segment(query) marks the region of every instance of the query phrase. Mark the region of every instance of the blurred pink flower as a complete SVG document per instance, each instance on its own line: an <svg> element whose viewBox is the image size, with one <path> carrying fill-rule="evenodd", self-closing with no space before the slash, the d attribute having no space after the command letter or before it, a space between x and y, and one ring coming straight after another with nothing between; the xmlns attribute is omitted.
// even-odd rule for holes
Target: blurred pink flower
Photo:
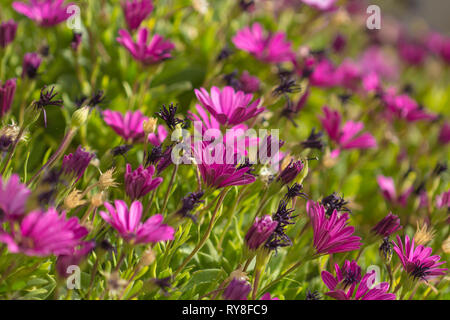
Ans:
<svg viewBox="0 0 450 320"><path fill-rule="evenodd" d="M220 124L226 126L231 126L239 124L248 120L249 119L254 117L265 111L264 107L259 108L260 98L252 102L253 94L246 94L242 91L235 91L232 87L228 86L225 87L221 90L213 85L209 94L206 89L202 88L199 90L195 89L195 93L202 106L205 107Z"/></svg>
<svg viewBox="0 0 450 320"><path fill-rule="evenodd" d="M278 32L274 34L264 35L264 30L259 23L255 23L250 27L246 27L239 31L232 39L235 46L240 49L250 53L260 60L270 63L277 63L291 61L294 59L294 54L291 48L291 43L285 40L286 35L282 32Z"/></svg>
<svg viewBox="0 0 450 320"><path fill-rule="evenodd" d="M449 122L445 122L442 127L439 134L439 140L442 144L446 144L450 142L450 124Z"/></svg>
<svg viewBox="0 0 450 320"><path fill-rule="evenodd" d="M335 6L336 0L302 0L302 2L310 6L322 11L327 11L332 10L336 8Z"/></svg>
<svg viewBox="0 0 450 320"><path fill-rule="evenodd" d="M1 23L0 26L0 48L4 48L13 41L16 35L17 27L17 23L12 19L9 20Z"/></svg>
<svg viewBox="0 0 450 320"><path fill-rule="evenodd" d="M388 117L394 116L403 119L407 120L409 122L413 122L422 120L431 121L437 119L438 116L429 113L407 94L397 94L395 88L388 88L383 96L383 100L386 106L388 114Z"/></svg>
<svg viewBox="0 0 450 320"><path fill-rule="evenodd" d="M88 230L79 224L78 218L74 217L67 219L64 211L60 216L54 208L49 208L46 212L40 210L34 211L25 216L22 221L18 230L13 230L10 234L3 231L0 232L0 242L5 242L8 246L8 250L13 253L22 253L29 256L47 256L52 254L57 255L72 255L79 246L83 245L81 239L88 234Z"/></svg>
<svg viewBox="0 0 450 320"><path fill-rule="evenodd" d="M27 200L31 193L31 190L27 188L25 184L20 183L20 177L16 174L12 174L7 181L0 176L0 209L5 216L6 220L15 220L19 218L25 214L25 208ZM4 218L0 216L0 221Z"/></svg>
<svg viewBox="0 0 450 320"><path fill-rule="evenodd" d="M341 116L337 111L329 109L326 105L323 107L324 117L320 118L321 121L324 128L327 132L331 140L332 140L338 144L338 148L332 151L332 157L337 157L340 153L340 149L364 149L377 147L377 143L374 137L369 133L365 133L358 135L365 125L361 122L347 121L341 128Z"/></svg>
<svg viewBox="0 0 450 320"><path fill-rule="evenodd" d="M121 2L122 9L124 13L127 25L129 30L133 31L138 29L142 21L146 19L150 14L154 8L153 4L151 0L127 0Z"/></svg>
<svg viewBox="0 0 450 320"><path fill-rule="evenodd" d="M383 197L388 201L401 206L404 207L407 205L407 201L414 189L412 185L401 194L397 196L395 185L392 177L386 177L382 175L377 175L377 181L382 193Z"/></svg>
<svg viewBox="0 0 450 320"><path fill-rule="evenodd" d="M162 143L166 138L168 134L167 130L166 129L163 125L158 125L156 133L151 133L148 135L148 139L151 144L155 146L160 146Z"/></svg>
<svg viewBox="0 0 450 320"><path fill-rule="evenodd" d="M16 89L16 79L14 78L6 81L2 84L0 79L0 117L3 117L11 108L15 93Z"/></svg>
<svg viewBox="0 0 450 320"><path fill-rule="evenodd" d="M441 208L445 208L450 209L450 190L449 190L445 192L444 192L436 197L436 208L441 209Z"/></svg>
<svg viewBox="0 0 450 320"><path fill-rule="evenodd" d="M119 32L120 37L117 38L117 41L129 51L133 57L135 59L146 65L150 65L155 64L167 59L171 58L170 52L175 48L174 44L169 41L164 40L161 35L155 34L147 45L149 32L146 28L140 28L137 35L137 40L135 43L126 29L120 29Z"/></svg>
<svg viewBox="0 0 450 320"><path fill-rule="evenodd" d="M68 19L70 16L68 9L69 6L73 5L73 3L69 3L68 5L64 5L64 0L30 0L29 4L22 2L15 1L12 4L13 9L19 13L35 21L41 26L46 27L50 27L58 24Z"/></svg>
<svg viewBox="0 0 450 320"><path fill-rule="evenodd" d="M116 200L113 207L110 203L106 202L103 204L109 212L101 211L100 212L101 217L115 229L116 229L122 238L126 241L132 244L138 244L155 243L161 241L172 240L174 235L174 229L171 227L162 223L164 217L160 214L154 215L148 219L143 224L141 221L143 208L140 201L134 201L131 205L129 209L124 201L120 200Z"/></svg>

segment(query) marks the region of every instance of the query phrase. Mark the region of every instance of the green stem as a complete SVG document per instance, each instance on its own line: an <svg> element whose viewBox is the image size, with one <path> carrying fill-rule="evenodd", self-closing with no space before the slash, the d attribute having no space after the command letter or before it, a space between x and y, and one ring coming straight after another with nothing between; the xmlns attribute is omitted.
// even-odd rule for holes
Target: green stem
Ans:
<svg viewBox="0 0 450 320"><path fill-rule="evenodd" d="M165 210L167 205L168 200L172 187L173 187L173 183L175 179L176 174L178 170L178 165L175 165L172 174L171 179L169 183L168 189L165 196L163 206L161 212L162 213L164 213Z"/></svg>

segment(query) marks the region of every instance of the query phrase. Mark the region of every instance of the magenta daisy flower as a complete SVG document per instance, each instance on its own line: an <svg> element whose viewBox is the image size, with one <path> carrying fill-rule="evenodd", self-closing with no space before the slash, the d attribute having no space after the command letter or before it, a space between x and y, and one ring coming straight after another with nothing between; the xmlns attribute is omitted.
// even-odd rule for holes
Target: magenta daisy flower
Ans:
<svg viewBox="0 0 450 320"><path fill-rule="evenodd" d="M341 268L337 263L335 267L336 274L335 278L329 271L322 271L321 276L323 281L331 291L324 294L338 300L395 300L396 298L395 294L387 293L389 289L389 284L385 282L379 284L371 288L368 287L372 285L375 279L375 269L362 277L361 268L355 261L349 262L351 261L346 260Z"/></svg>
<svg viewBox="0 0 450 320"><path fill-rule="evenodd" d="M137 30L142 21L146 19L150 14L154 8L153 4L151 0L128 0L126 1L122 1L121 4L124 13L128 28L131 31Z"/></svg>
<svg viewBox="0 0 450 320"><path fill-rule="evenodd" d="M72 255L78 247L84 243L80 240L88 234L87 229L81 226L78 221L78 218L74 217L67 219L64 211L60 216L54 208L49 208L47 212L39 210L34 211L25 216L22 221L18 230L12 230L10 234L3 231L0 234L0 242L6 243L10 252L15 253L22 253L29 256L68 255Z"/></svg>
<svg viewBox="0 0 450 320"><path fill-rule="evenodd" d="M23 15L33 20L41 26L45 27L49 27L54 26L68 19L70 15L67 8L72 4L64 5L64 0L30 0L29 4L21 2L13 2L12 6L14 10Z"/></svg>
<svg viewBox="0 0 450 320"><path fill-rule="evenodd" d="M233 126L244 122L256 116L265 111L264 107L259 108L260 98L252 102L253 94L246 94L242 91L235 91L232 87L227 86L221 90L215 86L211 88L210 94L205 88L196 89L195 92L197 98L200 102L222 126Z"/></svg>
<svg viewBox="0 0 450 320"><path fill-rule="evenodd" d="M402 228L400 224L400 219L398 216L394 215L390 213L380 221L377 225L373 227L371 231L380 236L384 237L388 237Z"/></svg>
<svg viewBox="0 0 450 320"><path fill-rule="evenodd" d="M415 280L421 280L428 281L428 280L438 276L444 275L448 272L446 268L438 268L447 262L440 262L441 257L437 255L431 255L432 251L432 248L420 245L415 248L414 239L410 239L406 234L404 245L399 235L396 242L393 241L394 246L394 250L398 256L407 274Z"/></svg>
<svg viewBox="0 0 450 320"><path fill-rule="evenodd" d="M154 215L148 219L143 224L141 221L143 208L141 202L135 201L132 203L129 209L124 201L120 200L115 200L114 206L105 201L104 205L109 212L101 211L100 212L101 217L115 229L116 229L122 238L126 241L132 244L138 244L155 243L161 241L172 240L174 235L174 228L162 223L164 217L160 214Z"/></svg>
<svg viewBox="0 0 450 320"><path fill-rule="evenodd" d="M109 110L104 110L103 115L104 121L118 134L127 141L136 142L143 141L145 134L143 128L143 122L148 119L138 110L134 112L129 111L123 116L120 112Z"/></svg>
<svg viewBox="0 0 450 320"><path fill-rule="evenodd" d="M9 79L3 84L2 84L0 79L0 117L3 117L11 108L15 93L16 89L16 79Z"/></svg>
<svg viewBox="0 0 450 320"><path fill-rule="evenodd" d="M442 127L440 131L438 139L440 143L444 144L444 145L449 143L450 141L450 123L446 122L445 122Z"/></svg>
<svg viewBox="0 0 450 320"><path fill-rule="evenodd" d="M156 146L160 146L164 140L165 140L168 135L168 133L166 129L163 125L158 125L156 133L150 133L148 136L148 140L152 145Z"/></svg>
<svg viewBox="0 0 450 320"><path fill-rule="evenodd" d="M169 41L164 40L161 35L155 34L147 45L149 32L146 28L140 28L137 35L137 40L135 43L128 31L123 29L119 30L120 37L117 38L117 41L129 51L133 57L135 59L145 65L150 65L155 64L167 59L171 58L170 52L175 48L174 44Z"/></svg>
<svg viewBox="0 0 450 320"><path fill-rule="evenodd" d="M383 197L388 201L401 206L404 207L407 205L408 198L414 190L413 186L408 188L398 196L396 190L394 182L392 177L386 177L382 175L377 175L377 181L382 193Z"/></svg>
<svg viewBox="0 0 450 320"><path fill-rule="evenodd" d="M318 10L323 11L328 11L332 10L336 8L335 5L336 0L300 0L304 3Z"/></svg>
<svg viewBox="0 0 450 320"><path fill-rule="evenodd" d="M354 231L354 227L347 225L349 217L348 213L339 213L334 209L330 217L327 216L325 208L320 204L310 200L307 203L307 211L310 218L313 229L313 243L317 254L327 254L350 251L356 250L361 247L362 243L360 242L361 238L353 235Z"/></svg>
<svg viewBox="0 0 450 320"><path fill-rule="evenodd" d="M25 212L25 208L27 200L31 193L31 190L28 189L25 184L20 183L20 178L18 174L14 174L6 181L0 177L0 207L1 211L2 211L0 215L4 215L7 220L15 220L22 216ZM0 221L4 218L0 216Z"/></svg>
<svg viewBox="0 0 450 320"><path fill-rule="evenodd" d="M127 163L124 181L125 185L125 191L129 197L133 200L139 199L158 187L162 182L164 178L158 177L154 178L152 177L154 173L155 169L152 165L144 169L141 164L134 172L132 169L131 165Z"/></svg>
<svg viewBox="0 0 450 320"><path fill-rule="evenodd" d="M338 146L338 148L332 151L331 156L336 157L340 154L340 150L376 148L377 144L375 138L369 133L365 133L359 134L364 127L363 122L358 122L348 121L341 127L341 116L337 111L329 109L326 105L323 107L324 117L320 118L321 121L324 128L327 132L331 140L333 140Z"/></svg>
<svg viewBox="0 0 450 320"><path fill-rule="evenodd" d="M90 162L94 158L95 154L85 151L80 145L75 152L64 156L62 166L62 173L71 178L75 178L77 182L81 177L82 177Z"/></svg>
<svg viewBox="0 0 450 320"><path fill-rule="evenodd" d="M0 26L0 47L4 48L14 40L16 34L17 28L17 23L12 19L9 20L1 23Z"/></svg>
<svg viewBox="0 0 450 320"><path fill-rule="evenodd" d="M252 289L251 284L247 281L243 279L241 279L233 278L232 280L226 288L223 293L223 298L226 300L247 300L248 295Z"/></svg>
<svg viewBox="0 0 450 320"><path fill-rule="evenodd" d="M235 46L240 49L250 53L260 60L269 63L277 63L291 61L295 58L294 54L291 48L291 43L287 41L285 33L279 32L272 34L264 35L264 29L259 23L255 23L250 27L246 27L239 31L232 39Z"/></svg>
<svg viewBox="0 0 450 320"><path fill-rule="evenodd" d="M266 215L262 217L256 217L255 221L248 231L245 237L245 242L247 246L250 250L255 250L259 248L259 247L266 242L276 228L279 222L273 220L270 215Z"/></svg>
<svg viewBox="0 0 450 320"><path fill-rule="evenodd" d="M210 188L221 188L229 186L233 186L249 184L255 182L256 178L249 173L252 168L245 166L239 167L237 163L237 155L234 150L227 149L223 144L216 144L211 150L205 142L200 145L194 146L194 152L195 160L197 164L203 181L206 186Z"/></svg>

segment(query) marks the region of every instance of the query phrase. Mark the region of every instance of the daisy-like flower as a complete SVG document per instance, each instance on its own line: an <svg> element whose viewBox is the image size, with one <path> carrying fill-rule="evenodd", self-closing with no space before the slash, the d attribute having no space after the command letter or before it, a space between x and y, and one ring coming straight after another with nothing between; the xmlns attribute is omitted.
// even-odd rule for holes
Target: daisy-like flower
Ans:
<svg viewBox="0 0 450 320"><path fill-rule="evenodd" d="M16 34L17 28L17 23L12 19L8 20L10 21L2 22L0 25L0 47L4 48L14 40Z"/></svg>
<svg viewBox="0 0 450 320"><path fill-rule="evenodd" d="M0 117L3 117L11 108L15 93L16 89L16 79L9 79L3 84L2 84L0 79Z"/></svg>
<svg viewBox="0 0 450 320"><path fill-rule="evenodd" d="M152 177L154 173L155 169L152 165L144 169L141 164L137 169L133 171L131 165L127 163L124 181L125 185L125 190L127 194L132 200L136 200L144 196L150 192L158 187L162 182L164 178L158 177L154 178Z"/></svg>
<svg viewBox="0 0 450 320"><path fill-rule="evenodd" d="M8 220L15 220L22 216L25 212L25 208L26 202L31 193L31 191L24 184L20 183L20 178L18 174L13 174L7 181L0 176L0 210L1 208L0 222L2 219L1 214Z"/></svg>
<svg viewBox="0 0 450 320"><path fill-rule="evenodd" d="M361 149L374 148L378 145L375 139L370 133L365 133L359 134L364 127L363 122L358 122L348 121L341 127L341 116L337 111L329 109L326 105L323 107L324 117L320 119L324 128L327 132L331 140L333 140L338 146L338 148L332 151L331 156L334 158L338 157L341 149L345 150L352 149Z"/></svg>
<svg viewBox="0 0 450 320"><path fill-rule="evenodd" d="M343 213L338 213L335 209L329 218L326 214L326 209L321 205L311 200L307 202L307 211L310 218L314 234L314 247L316 250L316 254L327 254L350 251L356 250L360 248L362 244L359 237L353 235L354 231L354 227L346 225L350 216L347 212Z"/></svg>
<svg viewBox="0 0 450 320"><path fill-rule="evenodd" d="M441 275L445 275L447 272L447 268L438 268L447 262L440 262L441 257L437 255L431 255L432 251L432 248L420 245L415 248L414 239L411 240L406 234L404 244L399 236L397 236L397 242L393 242L395 252L399 258L403 266L404 271L414 280L421 280L428 281L428 280Z"/></svg>
<svg viewBox="0 0 450 320"><path fill-rule="evenodd" d="M151 0L127 0L121 2L121 4L124 14L128 28L131 31L137 30L140 26L141 22L147 18L153 10L154 8L153 4Z"/></svg>
<svg viewBox="0 0 450 320"><path fill-rule="evenodd" d="M78 218L74 217L67 219L64 211L60 216L54 208L49 208L47 212L39 210L34 211L25 216L22 221L18 230L14 230L9 233L2 231L0 234L0 242L6 243L10 252L15 253L22 253L29 256L69 255L72 255L79 246L83 245L82 238L88 234L88 230L79 224Z"/></svg>
<svg viewBox="0 0 450 320"><path fill-rule="evenodd" d="M335 268L336 274L335 278L329 271L322 271L321 276L323 281L331 291L324 294L338 300L395 300L396 298L395 294L387 293L389 289L389 283L384 282L372 287L375 277L375 270L367 273L362 278L361 267L354 261L350 262L347 259L341 267L337 264L335 264Z"/></svg>
<svg viewBox="0 0 450 320"><path fill-rule="evenodd" d="M81 178L89 164L92 159L94 158L95 154L86 152L80 145L75 152L64 156L62 166L62 173L67 176L73 178L77 181Z"/></svg>
<svg viewBox="0 0 450 320"><path fill-rule="evenodd" d="M397 196L395 185L392 177L386 177L382 175L377 175L377 181L382 193L383 197L388 201L401 206L404 207L407 205L407 201L409 197L414 190L414 187L412 186L406 189L404 192Z"/></svg>
<svg viewBox="0 0 450 320"><path fill-rule="evenodd" d="M104 121L118 134L127 141L136 142L140 142L144 140L145 134L143 127L143 122L148 119L138 110L134 112L129 111L124 115L117 111L105 110L103 114Z"/></svg>
<svg viewBox="0 0 450 320"><path fill-rule="evenodd" d="M436 204L436 208L440 209L442 208L446 208L450 209L450 190L444 192L436 197L436 201L435 199Z"/></svg>
<svg viewBox="0 0 450 320"><path fill-rule="evenodd" d="M171 58L170 52L175 48L174 44L169 41L164 40L162 36L156 34L153 36L148 44L149 32L147 28L140 28L137 35L137 40L135 43L128 31L123 29L119 30L119 36L116 40L129 51L133 57L135 59L145 65L151 65L159 63L164 60Z"/></svg>
<svg viewBox="0 0 450 320"><path fill-rule="evenodd" d="M285 33L279 32L272 34L264 35L264 29L259 23L255 23L250 27L246 27L239 31L232 39L235 46L240 49L250 53L260 60L269 63L279 63L294 60L294 54L291 48L291 43L287 41Z"/></svg>
<svg viewBox="0 0 450 320"><path fill-rule="evenodd" d="M196 89L195 93L202 106L208 110L221 125L226 126L233 126L244 122L256 116L265 111L264 107L259 108L260 98L252 102L253 94L246 94L242 91L235 91L232 87L227 86L221 90L215 86L211 88L210 94L205 88Z"/></svg>
<svg viewBox="0 0 450 320"><path fill-rule="evenodd" d="M64 5L64 0L30 0L28 4L21 2L13 2L12 6L14 10L23 15L33 20L41 26L45 27L49 27L54 26L68 19L70 15L67 9L72 4Z"/></svg>
<svg viewBox="0 0 450 320"><path fill-rule="evenodd" d="M174 229L171 227L162 223L164 217L160 214L154 215L148 219L143 224L141 221L143 208L141 202L135 201L132 203L129 209L124 201L120 200L115 200L114 206L107 202L103 204L109 212L101 211L100 212L101 217L115 229L123 239L131 244L138 244L155 243L161 241L172 240L174 235Z"/></svg>
<svg viewBox="0 0 450 320"><path fill-rule="evenodd" d="M156 133L149 133L148 137L148 141L153 145L156 146L160 146L162 143L166 138L168 134L167 130L166 129L163 125L158 125Z"/></svg>
<svg viewBox="0 0 450 320"><path fill-rule="evenodd" d="M22 68L22 78L29 77L27 78L34 79L37 75L37 71L42 61L41 57L37 53L33 52L31 53L26 53L24 56Z"/></svg>
<svg viewBox="0 0 450 320"><path fill-rule="evenodd" d="M372 232L382 237L388 237L392 234L401 229L402 227L400 224L400 218L397 216L390 213L380 221L377 225L372 228Z"/></svg>
<svg viewBox="0 0 450 320"><path fill-rule="evenodd" d="M267 241L270 236L277 226L279 221L274 221L270 215L267 215L263 217L255 217L255 221L248 231L245 237L245 241L247 246L250 250L255 250L259 248L263 244Z"/></svg>
<svg viewBox="0 0 450 320"><path fill-rule="evenodd" d="M206 186L212 188L222 188L228 186L232 186L243 185L253 183L256 179L253 175L249 174L251 167L245 167L239 168L234 150L227 149L224 144L217 144L212 151L205 142L194 146L194 156L200 172L203 181Z"/></svg>

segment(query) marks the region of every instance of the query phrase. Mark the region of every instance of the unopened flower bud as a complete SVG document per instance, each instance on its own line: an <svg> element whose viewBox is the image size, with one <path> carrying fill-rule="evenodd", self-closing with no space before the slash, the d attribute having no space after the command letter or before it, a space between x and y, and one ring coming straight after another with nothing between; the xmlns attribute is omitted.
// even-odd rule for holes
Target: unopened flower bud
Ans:
<svg viewBox="0 0 450 320"><path fill-rule="evenodd" d="M246 234L245 239L247 247L251 250L255 250L259 248L263 244L264 244L273 232L276 227L277 227L278 223L277 221L273 221L271 215L267 215L263 217L256 217L254 224L250 228Z"/></svg>
<svg viewBox="0 0 450 320"><path fill-rule="evenodd" d="M246 300L248 295L250 292L252 288L249 282L245 280L234 278L230 283L225 290L223 294L224 299L229 300Z"/></svg>
<svg viewBox="0 0 450 320"><path fill-rule="evenodd" d="M79 109L74 112L72 116L71 123L71 127L76 128L77 128L83 125L86 121L89 115L89 107L87 106L84 107Z"/></svg>

